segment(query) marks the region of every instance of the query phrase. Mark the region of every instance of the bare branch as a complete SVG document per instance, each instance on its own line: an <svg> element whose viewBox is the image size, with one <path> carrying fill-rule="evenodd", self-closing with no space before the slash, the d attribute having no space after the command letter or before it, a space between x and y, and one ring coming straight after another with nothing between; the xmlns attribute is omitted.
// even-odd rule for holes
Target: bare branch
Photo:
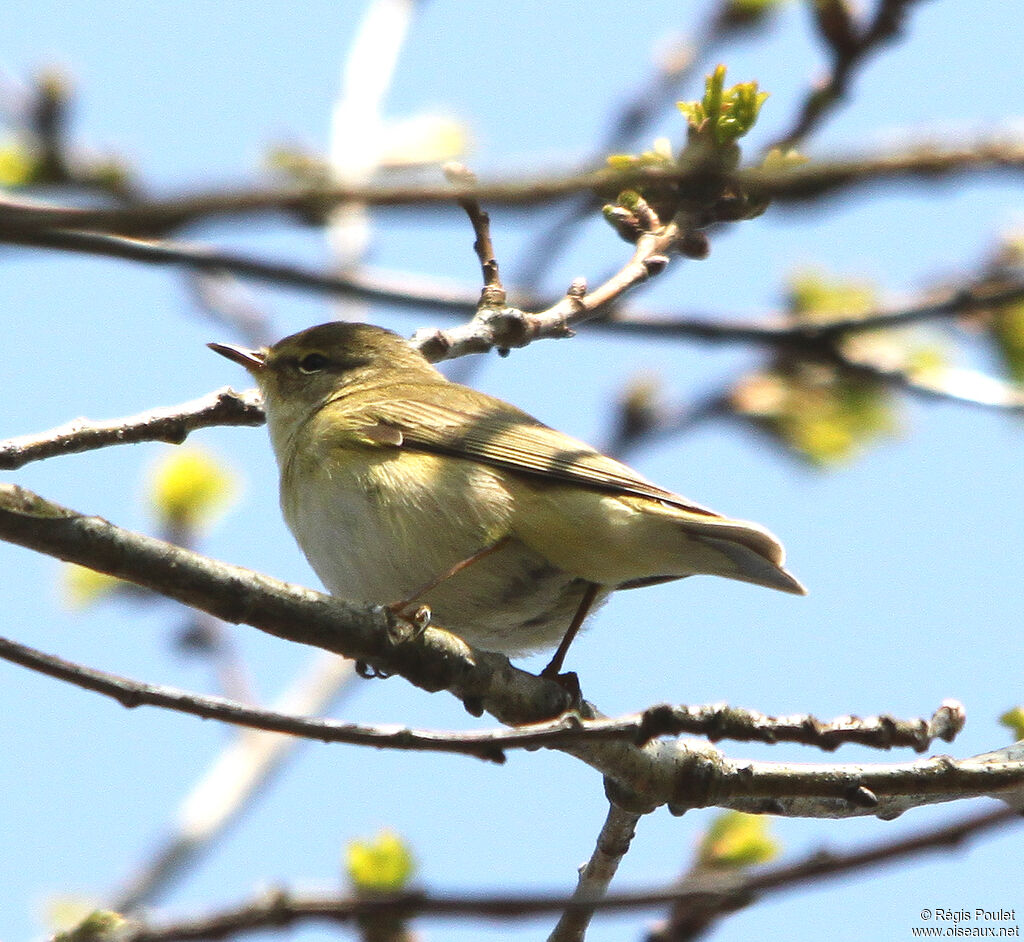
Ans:
<svg viewBox="0 0 1024 942"><path fill-rule="evenodd" d="M115 445L152 441L180 444L191 432L201 428L228 425L258 426L264 423L264 417L258 394L255 390L239 393L228 387L195 400L171 407L155 409L129 417L101 422L79 419L45 432L0 441L0 469L13 470L33 461Z"/></svg>
<svg viewBox="0 0 1024 942"><path fill-rule="evenodd" d="M44 500L19 486L0 486L0 538L126 579L224 619L250 624L274 635L366 661L384 672L398 673L427 690L448 689L475 712L486 709L502 722L516 726L560 715L568 705L566 693L557 683L514 669L505 657L473 649L448 632L430 627L418 633L397 619L386 606L358 606L228 564L216 562L150 537L130 533L95 517L86 517ZM1024 790L1024 758L1004 752L958 761L943 756L911 763L872 766L795 764L731 760L708 743L655 740L640 746L621 741L566 743L557 748L584 761L616 783L616 804L639 813L666 803L675 814L710 804L753 812L817 817L894 816L914 806L986 794L1018 799ZM582 702L578 708L585 718L596 716L592 707Z"/></svg>
<svg viewBox="0 0 1024 942"><path fill-rule="evenodd" d="M187 692L167 686L142 683L76 664L36 650L5 638L0 638L0 658L113 698L127 708L149 705L258 730L274 732L327 742L336 742L392 749L463 754L499 763L505 762L501 738L514 732L503 730L449 734L396 726L384 728L290 715L275 711L253 707L227 698Z"/></svg>
<svg viewBox="0 0 1024 942"><path fill-rule="evenodd" d="M648 909L668 903L712 913L738 907L755 895L831 878L876 866L880 862L952 847L1021 819L1012 809L1001 808L952 824L930 829L900 841L886 842L845 853L816 853L802 861L749 873L703 874L675 887L608 894L599 899L567 898L561 894L435 895L414 891L392 895L354 898L331 895L303 895L276 890L241 905L179 922L152 926L133 921L107 932L89 935L98 942L185 942L222 939L238 933L260 929L282 930L314 919L345 925L358 919L379 916L401 919L432 917L519 920L575 908L606 912ZM679 942L680 937L654 932L647 942Z"/></svg>
<svg viewBox="0 0 1024 942"><path fill-rule="evenodd" d="M592 322L588 328L657 337L700 340L712 343L759 343L770 345L822 344L852 334L881 329L896 328L929 321L951 321L971 311L999 307L1024 300L1024 277L996 286L958 286L930 296L923 302L877 309L859 316L841 317L816 322L796 321L784 314L771 315L755 320L729 320L719 315L670 316L624 309L613 316Z"/></svg>
<svg viewBox="0 0 1024 942"><path fill-rule="evenodd" d="M149 241L102 234L46 229L16 240L43 247L66 249L159 264L173 264L199 271L228 271L265 281L341 296L370 300L419 310L430 309L446 315L472 317L477 313L478 296L474 291L406 273L364 271L337 276L326 275L298 267L217 250L192 243ZM612 301L587 300L590 313L601 315L588 321L588 329L653 337L698 340L711 343L753 343L774 346L803 344L819 349L823 344L848 334L931 321L950 321L971 311L1015 303L1024 299L1024 279L1020 278L992 287L984 283L950 288L924 302L885 308L859 316L817 323L797 322L780 314L741 322L718 315L661 315L618 306ZM550 314L569 303L564 299L544 313L550 324L531 322L524 308L541 306L541 302L514 290L517 305L449 330L423 329L413 338L428 357L452 358L460 354L513 345L510 335L520 344L546 336L564 336L564 325ZM5 448L14 446L0 443L0 468L13 468ZM612 285L611 294L624 289ZM252 424L259 424L255 412Z"/></svg>
<svg viewBox="0 0 1024 942"><path fill-rule="evenodd" d="M622 859L628 851L641 815L623 810L611 802L607 816L590 859L580 868L578 882L572 898L573 903L592 901L603 896L615 874ZM572 905L564 911L554 929L548 938L548 942L582 942L595 910Z"/></svg>
<svg viewBox="0 0 1024 942"><path fill-rule="evenodd" d="M368 273L336 275L323 273L296 265L251 256L192 242L135 238L97 232L57 228L45 228L23 233L11 233L0 237L10 243L121 259L149 264L179 266L192 271L216 273L229 272L259 281L360 300L379 301L420 310L427 308L470 316L475 310L475 298L437 287L426 278L407 276L401 278L379 279Z"/></svg>
<svg viewBox="0 0 1024 942"><path fill-rule="evenodd" d="M475 197L463 197L457 201L469 218L475 234L474 250L480 263L484 285L478 307L497 308L504 306L508 297L500 279L499 267L491 237L489 216ZM453 184L475 184L477 177L468 167L456 162L449 162L443 168L446 178Z"/></svg>
<svg viewBox="0 0 1024 942"><path fill-rule="evenodd" d="M578 280L571 285L562 300L536 314L509 308L483 308L467 323L448 330L419 330L410 341L430 360L435 362L467 354L522 347L537 339L572 336L572 326L593 317L600 308L619 297L632 287L663 271L682 234L679 223L671 222L654 231L645 233L638 239L632 257L621 269L592 291L587 292L585 282Z"/></svg>
<svg viewBox="0 0 1024 942"><path fill-rule="evenodd" d="M1019 174L1024 167L1024 141L1003 136L952 148L922 144L911 149L820 161L780 169L746 168L728 174L697 161L669 170L654 167L604 168L544 175L519 175L472 185L422 184L259 187L201 192L107 208L83 208L9 198L0 199L0 241L46 229L88 230L134 236L158 236L199 221L276 214L305 218L343 204L394 207L452 206L460 199L473 198L493 205L534 206L562 200L580 192L612 193L651 184L671 184L696 187L712 182L783 203L820 203L817 197L842 194L857 186L899 181L929 181L944 175L1001 171Z"/></svg>
<svg viewBox="0 0 1024 942"><path fill-rule="evenodd" d="M922 753L936 737L952 742L966 720L962 705L947 700L929 720L902 721L883 716L862 720L847 716L826 724L811 716L772 718L759 713L720 705L702 707L658 706L619 718L586 718L569 712L557 719L506 729L459 732L420 730L394 726L378 727L313 718L253 707L224 697L190 693L175 688L136 681L68 661L5 638L0 638L0 658L112 698L127 708L149 705L241 726L322 741L404 750L449 752L502 763L505 749L555 747L565 744L617 740L643 745L654 737L679 733L707 734L713 741L728 738L739 741L798 742L832 751L845 741L886 749L909 746Z"/></svg>
<svg viewBox="0 0 1024 942"><path fill-rule="evenodd" d="M843 371L881 382L924 398L952 401L960 404L1004 411L1013 414L1024 413L1024 388L971 369L948 367L937 367L916 374L859 356L855 358L845 353L837 347L829 350L826 359Z"/></svg>
<svg viewBox="0 0 1024 942"><path fill-rule="evenodd" d="M634 720L638 723L636 741L644 742L656 736L685 734L706 736L712 743L723 739L770 743L793 742L833 751L843 744L854 743L880 749L912 747L917 752L925 752L936 738L951 742L963 728L966 718L963 706L955 700L946 700L927 722L922 719L903 721L887 716L861 718L846 716L825 723L808 714L780 717L768 716L755 711L730 707L723 704L691 707L681 706L654 706L633 717L601 722L618 724Z"/></svg>
<svg viewBox="0 0 1024 942"><path fill-rule="evenodd" d="M957 847L990 831L998 831L1022 821L1020 812L1008 807L998 808L950 823L938 825L903 838L876 842L860 849L838 852L829 849L815 851L803 859L749 873L725 874L720 877L723 884L733 883L731 887L721 886L718 893L706 891L707 883L716 879L713 875L697 872L682 881L678 889L686 894L673 904L669 918L646 937L646 942L688 942L705 934L714 921L740 908L754 904L768 893L789 890L805 884L814 884L862 871L876 872L881 864Z"/></svg>
<svg viewBox="0 0 1024 942"><path fill-rule="evenodd" d="M840 104L846 95L857 68L861 66L866 58L899 34L910 6L917 0L877 0L875 15L865 27L859 30L843 0L831 0L811 4L819 34L829 47L832 54L832 69L827 77L819 81L809 90L791 129L774 140L769 146L787 150L796 146L822 123L826 116Z"/></svg>

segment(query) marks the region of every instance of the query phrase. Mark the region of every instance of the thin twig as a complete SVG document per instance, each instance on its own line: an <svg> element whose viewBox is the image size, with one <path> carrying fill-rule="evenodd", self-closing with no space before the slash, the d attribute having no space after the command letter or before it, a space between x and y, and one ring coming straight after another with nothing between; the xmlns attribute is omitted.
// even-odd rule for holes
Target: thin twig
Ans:
<svg viewBox="0 0 1024 942"><path fill-rule="evenodd" d="M874 330L896 328L929 321L952 321L972 311L1000 307L1024 300L1024 276L995 286L968 284L947 289L940 293L930 293L927 301L883 308L848 317L839 316L818 322L798 321L787 315L776 314L753 320L730 320L720 315L697 315L675 316L625 310L613 316L592 322L588 328L656 337L699 340L714 343L808 344L819 345L850 335Z"/></svg>
<svg viewBox="0 0 1024 942"><path fill-rule="evenodd" d="M451 316L471 318L478 308L477 296L471 288L443 285L419 275L366 270L335 276L268 260L258 259L193 243L151 241L102 234L64 230L43 230L15 240L40 247L68 250L149 263L178 265L198 271L228 271L258 280L330 294L358 298L418 310L428 309ZM731 320L721 315L662 315L630 308L618 310L610 304L596 310L604 316L590 321L587 329L655 337L698 340L715 343L816 344L850 334L929 321L950 321L971 311L1015 303L1024 299L1024 277L994 287L982 286L952 287L922 303L885 308L857 316L816 323L798 322L780 315L742 321ZM512 290L520 309L542 306L540 300ZM456 356L454 345L449 347L448 356Z"/></svg>
<svg viewBox="0 0 1024 942"><path fill-rule="evenodd" d="M484 285L478 307L501 308L506 304L507 294L501 281L498 263L491 236L489 215L482 207L478 199L474 197L462 197L457 200L460 207L466 212L474 231L475 239L473 247L480 263ZM447 179L454 184L475 184L476 176L468 167L456 162L448 162L443 168Z"/></svg>
<svg viewBox="0 0 1024 942"><path fill-rule="evenodd" d="M703 185L709 182L709 169L697 162L671 170L657 167L606 168L542 175L519 175L468 186L425 184L249 187L232 190L223 189L141 201L122 207L82 208L7 198L0 200L0 239L43 229L63 228L142 236L162 235L188 224L218 219L271 214L308 215L311 210L322 211L343 204L402 207L450 206L461 198L474 198L492 205L538 206L586 192L612 193L649 184ZM812 162L780 169L748 168L724 175L719 167L714 170L714 182L780 202L821 205L818 196L843 194L853 187L897 181L930 181L941 175L1003 171L1019 174L1024 167L1024 142L1003 136L956 147L920 145L911 149Z"/></svg>
<svg viewBox="0 0 1024 942"><path fill-rule="evenodd" d="M229 388L225 388L177 406L155 409L124 418L98 422L80 419L41 433L21 436L0 441L0 469L14 470L30 462L114 445L152 441L180 444L191 432L201 428L228 425L259 426L266 420L256 390L239 393Z"/></svg>
<svg viewBox="0 0 1024 942"><path fill-rule="evenodd" d="M580 868L577 886L572 897L574 903L592 901L605 895L622 859L628 851L641 815L621 808L610 802L608 814L599 834L594 851L585 865ZM562 913L558 922L548 938L548 942L582 942L595 910L572 905Z"/></svg>
<svg viewBox="0 0 1024 942"><path fill-rule="evenodd" d="M808 92L791 128L774 140L769 146L787 150L795 147L822 123L830 111L834 110L845 97L856 71L868 56L878 51L882 45L898 36L909 8L917 0L877 0L875 14L867 25L859 29L844 0L833 2L818 2L810 4L820 36L827 44L832 56L832 66L829 75L816 83Z"/></svg>
<svg viewBox="0 0 1024 942"><path fill-rule="evenodd" d="M384 728L290 715L278 711L253 707L221 697L196 694L161 685L141 683L83 666L36 650L5 638L0 638L0 658L110 697L129 709L144 705L157 706L207 719L215 719L256 730L285 734L328 742L339 742L393 749L463 754L500 763L504 761L502 739L509 735L517 739L520 734L505 730L450 734L394 726ZM530 734L521 745L532 746ZM134 904L136 890L130 894Z"/></svg>
<svg viewBox="0 0 1024 942"><path fill-rule="evenodd" d="M607 130L591 157L589 163L600 164L610 154L625 148L628 143L658 118L666 106L677 97L678 90L693 74L710 53L713 40L723 37L728 31L720 26L719 20L712 20L703 31L703 39L692 43L686 40L677 40L659 56L652 74L618 109L607 123ZM519 266L518 281L535 286L543 279L553 262L569 243L570 232L589 216L600 203L593 195L577 200L543 230L529 241L527 261Z"/></svg>
<svg viewBox="0 0 1024 942"><path fill-rule="evenodd" d="M257 281L358 300L375 301L417 310L429 309L457 316L472 316L476 309L476 297L473 292L449 285L439 286L435 280L419 275L403 274L377 274L366 268L337 275L324 273L298 265L265 259L193 242L144 239L78 230L55 228L0 236L2 240L21 245L115 258L155 265L179 266L187 270L214 274L228 272Z"/></svg>
<svg viewBox="0 0 1024 942"><path fill-rule="evenodd" d="M637 741L645 741L655 736L684 734L703 735L713 742L725 739L737 741L756 741L768 743L795 742L832 752L841 745L853 743L878 749L911 748L920 753L925 752L936 738L951 742L963 728L966 718L963 706L955 700L946 700L929 720L900 721L890 716L860 717L844 716L825 723L811 715L771 716L722 704L703 706L654 706L637 715L638 724Z"/></svg>
<svg viewBox="0 0 1024 942"><path fill-rule="evenodd" d="M799 862L749 873L706 874L675 887L608 894L599 899L582 900L551 893L472 895L434 895L413 891L388 896L351 898L332 895L300 895L278 890L238 905L202 916L152 926L134 921L117 927L110 933L89 935L98 942L180 942L221 939L247 931L266 929L277 931L316 919L344 925L361 918L385 915L401 919L432 917L515 920L529 919L575 907L605 912L642 910L667 904L707 909L736 907L752 896L834 878L855 871L876 868L879 863L952 847L1020 820L1019 812L1004 807L957 822L929 829L898 841L887 841L844 853L817 853ZM678 942L674 937L654 933L647 942Z"/></svg>
<svg viewBox="0 0 1024 942"><path fill-rule="evenodd" d="M529 313L510 308L482 308L470 322L448 330L419 330L410 341L429 359L434 362L470 353L480 353L495 349L501 351L524 346L536 339L572 336L573 326L594 317L603 306L613 301L634 286L663 271L682 234L679 223L671 222L654 231L645 233L637 240L633 255L625 265L596 288L588 292L582 279L573 282L562 299L546 309L536 313Z"/></svg>
<svg viewBox="0 0 1024 942"><path fill-rule="evenodd" d="M996 409L1012 414L1024 414L1024 387L1005 382L975 370L949 367L937 367L927 372L909 373L905 370L859 357L855 359L836 349L830 352L829 359L842 371L884 383L926 399L949 401L964 405L980 407L989 410Z"/></svg>
<svg viewBox="0 0 1024 942"><path fill-rule="evenodd" d="M826 724L809 715L773 718L757 712L722 705L698 706L658 706L622 717L585 719L573 712L550 721L508 729L456 732L350 724L258 708L222 697L213 697L128 679L53 656L6 638L0 638L0 658L112 698L127 708L149 705L258 730L287 734L308 739L402 750L448 752L501 763L506 749L534 749L582 742L620 740L641 745L660 735L705 734L713 741L728 739L771 743L796 742L832 751L844 743L856 743L882 749L909 747L923 753L935 738L951 742L965 724L964 708L955 701L945 701L929 721L874 717L863 720L846 716ZM294 695L285 702L295 703Z"/></svg>
<svg viewBox="0 0 1024 942"><path fill-rule="evenodd" d="M647 936L645 942L688 942L703 935L721 916L757 902L768 892L784 891L862 871L877 873L881 864L957 847L989 831L997 831L1022 821L1021 813L1013 807L1001 806L979 814L929 828L903 838L882 840L859 849L837 852L830 849L813 852L803 859L750 873L724 877L732 886L717 893L702 891L709 878L708 874L698 872L683 880L679 888L683 895L673 905L669 918Z"/></svg>

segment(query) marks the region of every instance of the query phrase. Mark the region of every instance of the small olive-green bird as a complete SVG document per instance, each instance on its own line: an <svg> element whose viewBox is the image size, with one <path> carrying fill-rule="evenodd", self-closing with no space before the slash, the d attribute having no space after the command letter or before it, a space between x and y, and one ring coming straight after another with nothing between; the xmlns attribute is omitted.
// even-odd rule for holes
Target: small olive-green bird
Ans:
<svg viewBox="0 0 1024 942"><path fill-rule="evenodd" d="M712 574L802 595L805 590L783 567L784 549L772 534L756 524L730 519L652 484L629 467L544 424L510 404L447 379L399 335L372 325L336 322L313 327L257 351L215 342L210 348L247 368L261 389L272 443L280 469L280 498L285 520L316 573L332 593L355 602L428 605L434 622L482 648L514 655L559 646L545 674L558 674L569 644L589 612L613 590L650 585L697 574Z"/></svg>

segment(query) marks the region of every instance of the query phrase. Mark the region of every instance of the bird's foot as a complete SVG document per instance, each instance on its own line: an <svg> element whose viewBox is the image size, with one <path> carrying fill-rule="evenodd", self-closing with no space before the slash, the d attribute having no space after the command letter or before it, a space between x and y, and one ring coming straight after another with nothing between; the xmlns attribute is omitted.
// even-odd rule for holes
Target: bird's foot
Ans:
<svg viewBox="0 0 1024 942"><path fill-rule="evenodd" d="M577 673L573 671L564 672L560 673L558 669L559 665L549 665L541 672L540 677L553 681L563 688L569 696L571 702L567 709L571 709L578 705L582 702L582 693Z"/></svg>
<svg viewBox="0 0 1024 942"><path fill-rule="evenodd" d="M388 604L385 608L397 619L396 631L392 632L394 641L413 641L419 638L430 624L432 616L430 608L425 605L418 605L413 601L402 601Z"/></svg>

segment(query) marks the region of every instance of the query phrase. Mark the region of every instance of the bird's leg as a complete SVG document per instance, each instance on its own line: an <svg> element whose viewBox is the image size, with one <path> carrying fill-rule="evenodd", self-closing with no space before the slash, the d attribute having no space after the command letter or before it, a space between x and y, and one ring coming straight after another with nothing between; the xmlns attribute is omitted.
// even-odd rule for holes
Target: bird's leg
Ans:
<svg viewBox="0 0 1024 942"><path fill-rule="evenodd" d="M457 563L437 577L422 586L404 600L392 603L388 606L395 614L405 617L404 613L412 607L413 603L445 581L501 548L510 541L511 536L506 535Z"/></svg>
<svg viewBox="0 0 1024 942"><path fill-rule="evenodd" d="M588 583L578 608L567 630L550 662L543 670L540 676L553 679L557 679L560 674L568 650L584 621L595 600L600 587L595 583Z"/></svg>

